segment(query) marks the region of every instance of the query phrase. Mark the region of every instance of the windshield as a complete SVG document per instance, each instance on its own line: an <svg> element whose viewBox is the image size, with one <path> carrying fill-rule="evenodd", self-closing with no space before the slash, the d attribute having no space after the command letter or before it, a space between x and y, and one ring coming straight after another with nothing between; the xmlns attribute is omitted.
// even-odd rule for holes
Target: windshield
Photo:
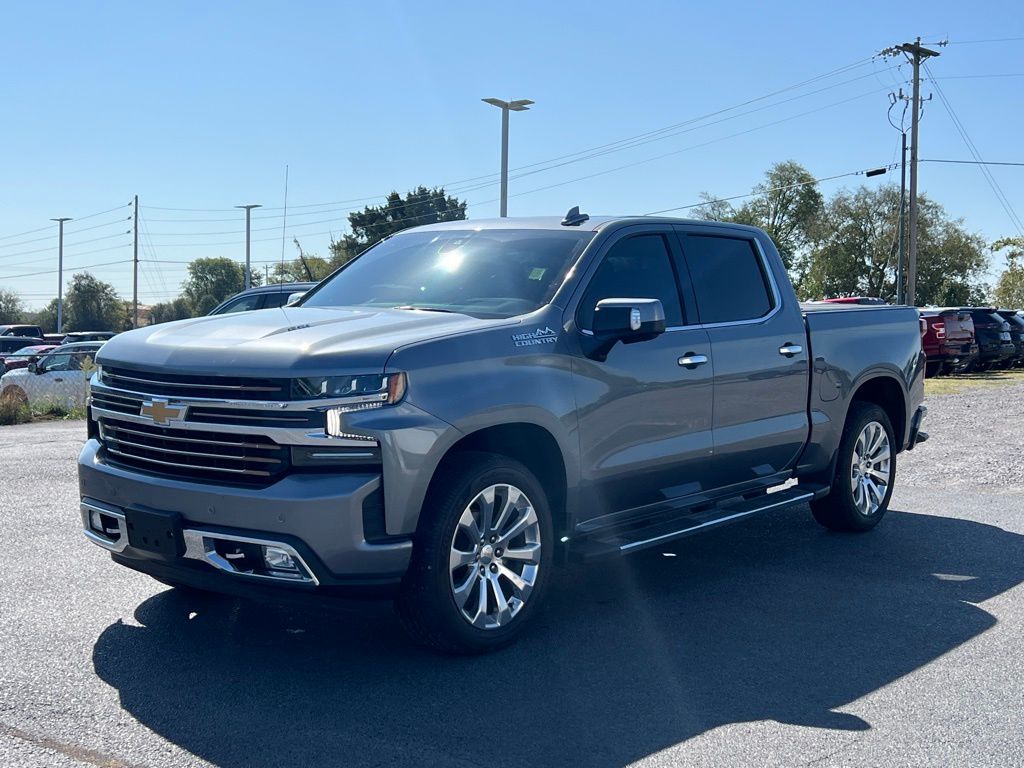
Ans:
<svg viewBox="0 0 1024 768"><path fill-rule="evenodd" d="M481 317L508 317L531 312L549 301L577 257L594 236L594 232L490 229L492 230L424 231L397 235L377 245L350 263L307 296L300 304L307 307L352 306L393 307L456 312Z"/></svg>

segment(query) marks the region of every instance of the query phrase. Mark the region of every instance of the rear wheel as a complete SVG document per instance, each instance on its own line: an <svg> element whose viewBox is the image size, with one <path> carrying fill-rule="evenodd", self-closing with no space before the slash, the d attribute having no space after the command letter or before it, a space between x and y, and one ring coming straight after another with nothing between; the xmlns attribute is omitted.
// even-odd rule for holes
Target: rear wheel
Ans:
<svg viewBox="0 0 1024 768"><path fill-rule="evenodd" d="M937 362L930 362L926 364L926 378L932 378L938 376L942 371L942 364Z"/></svg>
<svg viewBox="0 0 1024 768"><path fill-rule="evenodd" d="M481 653L509 644L519 635L542 600L553 566L553 529L546 494L532 473L521 463L500 455L467 452L451 463L425 503L411 561L395 608L413 639L435 650L451 653Z"/></svg>
<svg viewBox="0 0 1024 768"><path fill-rule="evenodd" d="M811 502L812 513L819 523L832 530L858 532L870 530L879 522L886 512L893 490L896 468L896 440L888 417L883 409L873 403L855 402L851 406L838 451L835 473L828 496Z"/></svg>

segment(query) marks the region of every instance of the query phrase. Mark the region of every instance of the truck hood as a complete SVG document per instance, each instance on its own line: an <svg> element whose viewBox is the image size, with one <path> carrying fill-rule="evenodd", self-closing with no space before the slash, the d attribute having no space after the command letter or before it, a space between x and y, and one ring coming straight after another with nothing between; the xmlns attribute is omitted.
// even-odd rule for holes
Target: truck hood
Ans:
<svg viewBox="0 0 1024 768"><path fill-rule="evenodd" d="M518 325L515 319L480 319L466 315L423 311L359 308L315 308L289 307L182 320L123 333L104 344L96 359L99 364L144 370L161 369L208 375L263 376L326 375L340 371L381 372L391 353L404 345L504 325Z"/></svg>

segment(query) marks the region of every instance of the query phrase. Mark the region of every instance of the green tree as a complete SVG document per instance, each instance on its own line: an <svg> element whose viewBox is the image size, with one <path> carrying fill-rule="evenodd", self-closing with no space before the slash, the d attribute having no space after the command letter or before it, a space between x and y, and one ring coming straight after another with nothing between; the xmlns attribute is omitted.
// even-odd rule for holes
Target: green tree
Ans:
<svg viewBox="0 0 1024 768"><path fill-rule="evenodd" d="M30 322L40 326L45 333L56 333L57 329L57 300L53 299L47 305L37 312L26 317Z"/></svg>
<svg viewBox="0 0 1024 768"><path fill-rule="evenodd" d="M177 320L190 318L194 316L191 304L185 297L178 297L171 301L154 304L150 309L150 325Z"/></svg>
<svg viewBox="0 0 1024 768"><path fill-rule="evenodd" d="M333 269L343 265L360 253L386 237L409 227L447 221L462 220L466 218L467 203L445 193L443 188L428 188L420 186L403 197L396 192L389 194L383 206L368 206L361 212L353 212L348 216L351 233L331 243L331 256L330 263Z"/></svg>
<svg viewBox="0 0 1024 768"><path fill-rule="evenodd" d="M125 311L125 305L112 285L102 281L87 272L79 272L73 276L68 286L64 300L64 331L100 330L121 331L131 326Z"/></svg>
<svg viewBox="0 0 1024 768"><path fill-rule="evenodd" d="M24 306L19 296L13 292L5 289L0 289L0 324L9 324L21 322L24 316Z"/></svg>
<svg viewBox="0 0 1024 768"><path fill-rule="evenodd" d="M273 282L280 283L315 281L320 281L329 275L335 268L329 261L315 255L306 254L297 238L292 238L299 255L296 259L275 265Z"/></svg>
<svg viewBox="0 0 1024 768"><path fill-rule="evenodd" d="M243 290L245 282L245 268L232 259L221 257L195 259L188 266L188 278L182 285L184 297L189 304L194 315L204 315L225 299ZM251 285L255 286L260 284L258 272L253 272Z"/></svg>
<svg viewBox="0 0 1024 768"><path fill-rule="evenodd" d="M879 296L890 301L895 299L898 244L899 188L891 185L870 189L865 187L837 192L825 205L804 270L795 280L801 298L862 295ZM985 244L981 237L965 230L962 220L951 219L941 206L922 195L919 200L917 303L945 305L967 304L983 295L984 287L979 281L986 267Z"/></svg>
<svg viewBox="0 0 1024 768"><path fill-rule="evenodd" d="M727 221L757 226L765 230L776 244L786 268L801 271L806 268L806 258L824 207L824 200L816 185L813 175L799 163L791 160L774 164L765 174L764 180L752 189L752 197L737 208L727 201L717 200L705 192L702 196L705 202L694 211L698 218Z"/></svg>
<svg viewBox="0 0 1024 768"><path fill-rule="evenodd" d="M1005 256L1007 265L999 277L993 292L993 299L998 306L1016 309L1024 308L1024 237L1000 239L993 244L992 248L993 254L1006 250Z"/></svg>

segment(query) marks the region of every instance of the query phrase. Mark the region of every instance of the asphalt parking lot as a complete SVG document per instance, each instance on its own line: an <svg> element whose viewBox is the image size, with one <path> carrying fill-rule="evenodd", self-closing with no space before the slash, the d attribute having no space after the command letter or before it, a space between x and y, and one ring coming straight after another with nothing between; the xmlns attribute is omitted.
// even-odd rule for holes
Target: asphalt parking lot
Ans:
<svg viewBox="0 0 1024 768"><path fill-rule="evenodd" d="M85 430L81 421L0 428L4 449L0 508L5 534L0 592L0 766L199 766L303 768L318 766L839 765L1024 766L1024 530L1023 385L1008 388L931 398L927 428L933 439L900 462L892 512L876 531L862 536L837 535L817 527L805 507L759 518L628 559L565 571L538 625L516 647L484 658L440 658L410 646L387 604L366 604L339 611L286 610L213 597L189 597L116 565L80 535L74 460Z"/></svg>

